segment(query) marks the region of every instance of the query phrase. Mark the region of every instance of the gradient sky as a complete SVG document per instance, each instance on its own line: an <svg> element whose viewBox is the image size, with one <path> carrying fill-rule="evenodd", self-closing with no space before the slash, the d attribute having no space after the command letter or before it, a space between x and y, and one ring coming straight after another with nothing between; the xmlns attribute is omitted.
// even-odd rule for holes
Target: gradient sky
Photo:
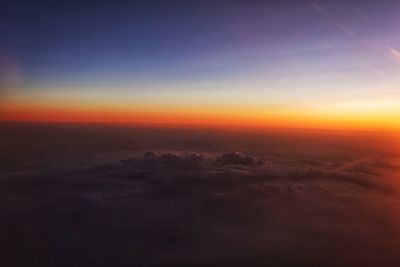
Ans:
<svg viewBox="0 0 400 267"><path fill-rule="evenodd" d="M400 2L387 0L297 1L150 1L132 4L127 1L99 1L94 3L35 2L5 4L0 11L0 120L80 121L179 123L286 127L347 128L400 130Z"/></svg>

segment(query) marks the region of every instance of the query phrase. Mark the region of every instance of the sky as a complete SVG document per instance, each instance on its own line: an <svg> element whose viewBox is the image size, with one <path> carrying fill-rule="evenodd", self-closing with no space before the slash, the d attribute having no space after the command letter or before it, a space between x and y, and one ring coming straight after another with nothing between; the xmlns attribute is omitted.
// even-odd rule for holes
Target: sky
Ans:
<svg viewBox="0 0 400 267"><path fill-rule="evenodd" d="M400 130L400 1L351 0L321 1L307 0L285 1L206 1L100 1L96 2L60 1L47 2L35 1L14 1L4 5L0 11L0 120L37 121L135 122L169 124L224 125L297 128Z"/></svg>

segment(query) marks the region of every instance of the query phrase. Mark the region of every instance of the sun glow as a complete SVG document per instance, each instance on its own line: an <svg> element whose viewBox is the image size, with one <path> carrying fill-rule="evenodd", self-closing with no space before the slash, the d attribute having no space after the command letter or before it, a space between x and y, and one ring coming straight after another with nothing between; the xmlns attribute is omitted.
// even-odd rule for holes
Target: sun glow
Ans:
<svg viewBox="0 0 400 267"><path fill-rule="evenodd" d="M352 101L322 105L309 106L261 105L254 106L243 104L229 105L225 104L217 105L211 105L206 103L196 104L175 103L175 105L167 104L154 106L150 103L134 102L122 104L109 102L90 103L77 101L69 102L65 100L61 102L51 101L45 103L28 101L3 103L0 112L0 120L29 121L53 121L76 122L99 122L132 123L177 124L200 125L215 125L225 127L269 127L302 128L338 129L349 130L373 130L396 131L400 130L399 119L399 111L395 101L363 102Z"/></svg>

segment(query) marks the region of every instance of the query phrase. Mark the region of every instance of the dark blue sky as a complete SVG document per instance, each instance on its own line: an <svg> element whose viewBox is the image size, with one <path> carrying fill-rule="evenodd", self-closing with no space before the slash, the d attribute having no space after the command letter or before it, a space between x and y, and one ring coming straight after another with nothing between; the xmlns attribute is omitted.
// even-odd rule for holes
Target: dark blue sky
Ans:
<svg viewBox="0 0 400 267"><path fill-rule="evenodd" d="M53 81L70 82L94 78L115 79L129 81L153 75L174 79L188 76L207 78L207 74L213 76L221 73L233 74L240 72L241 66L232 66L236 63L247 65L257 65L260 58L272 64L276 61L280 61L279 49L293 50L301 48L312 50L322 42L330 44L349 41L349 33L355 32L358 38L370 35L377 37L396 31L398 26L396 4L390 1L299 1L152 1L131 4L124 2L115 1L80 4L76 3L68 4L58 0L51 3L25 3L11 5L2 11L1 48L2 56L18 62L24 73L24 79L27 83L32 82ZM207 65L205 70L200 68L193 73L186 71L186 64L202 64L210 60L216 63ZM251 50L259 50L264 47L264 51L251 53ZM328 16L321 11L326 9ZM273 51L268 54L265 50ZM321 10L314 8L321 6Z"/></svg>

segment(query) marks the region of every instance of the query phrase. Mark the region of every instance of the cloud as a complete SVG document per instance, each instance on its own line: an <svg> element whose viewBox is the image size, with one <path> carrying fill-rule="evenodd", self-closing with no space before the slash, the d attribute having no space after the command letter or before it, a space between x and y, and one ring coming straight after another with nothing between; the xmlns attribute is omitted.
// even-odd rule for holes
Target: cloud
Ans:
<svg viewBox="0 0 400 267"><path fill-rule="evenodd" d="M264 162L261 158L257 158L253 156L238 152L234 151L236 152L231 152L223 154L219 157L216 160L224 165L251 165L260 164Z"/></svg>
<svg viewBox="0 0 400 267"><path fill-rule="evenodd" d="M271 193L298 193L307 187L303 186L298 187L297 184L311 184L315 182L332 183L337 182L351 184L367 190L376 190L390 192L389 188L378 180L371 179L383 171L393 170L399 167L398 163L391 158L382 155L368 157L345 161L309 160L295 160L273 157L259 157L236 151L219 154L208 154L180 152L172 151L167 152L147 151L140 157L104 163L94 168L94 173L102 173L104 177L118 177L131 180L149 180L162 181L174 184L182 182L190 184L199 182L205 185L208 184L214 186L223 183L240 183L244 180L254 181L251 185L255 191L265 190ZM263 186L267 181L268 187ZM188 190L192 189L191 185Z"/></svg>
<svg viewBox="0 0 400 267"><path fill-rule="evenodd" d="M146 151L142 157L138 159L138 165L143 166L150 166L154 168L164 168L177 169L182 170L180 169L195 170L204 169L209 160L205 158L202 154L198 153L188 153L172 152L168 152L160 153L152 151Z"/></svg>
<svg viewBox="0 0 400 267"><path fill-rule="evenodd" d="M146 151L143 155L140 161L144 163L157 164L167 166L177 166L175 167L184 166L193 166L197 164L203 164L207 163L215 167L229 165L259 165L264 163L264 159L250 155L240 152L235 151L221 154L222 155L214 155L206 157L199 153L191 153L169 152L159 153L152 151Z"/></svg>
<svg viewBox="0 0 400 267"><path fill-rule="evenodd" d="M330 21L330 23L334 25L337 29L349 37L353 37L351 38L357 37L357 34L348 27L342 23L333 15L320 5L316 4L317 3L313 3L309 5L312 7L310 8L312 8L317 12L321 14Z"/></svg>
<svg viewBox="0 0 400 267"><path fill-rule="evenodd" d="M397 49L390 47L389 46L388 50L391 55L396 61L400 62L400 53Z"/></svg>

